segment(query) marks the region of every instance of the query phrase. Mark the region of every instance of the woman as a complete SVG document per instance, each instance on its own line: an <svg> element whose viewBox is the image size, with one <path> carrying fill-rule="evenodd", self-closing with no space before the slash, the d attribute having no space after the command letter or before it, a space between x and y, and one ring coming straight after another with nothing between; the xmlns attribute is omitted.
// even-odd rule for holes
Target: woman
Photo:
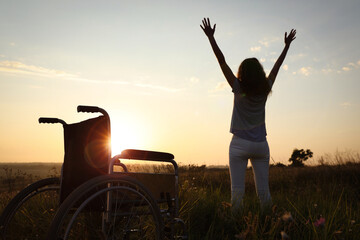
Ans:
<svg viewBox="0 0 360 240"><path fill-rule="evenodd" d="M215 40L214 35L216 23L212 29L209 18L204 18L201 27L208 38L222 70L222 71L234 94L234 103L230 131L233 135L230 145L229 152L229 160L231 183L231 199L233 207L238 208L241 204L245 189L245 172L249 158L253 169L257 195L262 206L271 205L271 197L269 189L268 177L269 173L269 147L266 139L265 114L265 106L268 95L276 78L278 72L284 60L291 43L296 37L296 30L292 29L289 35L285 34L285 46L282 52L271 71L268 77L266 77L263 67L256 58L245 59L239 66L237 78L233 73L227 64L224 57Z"/></svg>

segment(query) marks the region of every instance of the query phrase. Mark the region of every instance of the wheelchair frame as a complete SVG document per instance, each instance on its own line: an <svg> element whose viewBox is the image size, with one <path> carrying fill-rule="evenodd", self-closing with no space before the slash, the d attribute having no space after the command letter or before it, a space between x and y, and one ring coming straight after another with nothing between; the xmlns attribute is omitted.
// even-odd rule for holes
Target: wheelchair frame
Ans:
<svg viewBox="0 0 360 240"><path fill-rule="evenodd" d="M178 167L173 155L168 153L129 149L125 150L120 154L111 157L111 147L108 147L107 154L107 173L103 172L96 177L92 177L78 186L62 199L60 206L53 219L46 239L67 239L71 227L79 213L82 210L91 212L91 208L94 201L104 200L99 198L106 194L105 204L101 205L96 211L102 212L102 230L104 235L104 239L131 239L126 232L140 231L137 229L121 229L123 238L117 236L109 235L109 228L115 233L115 223L111 223L112 219L116 219L118 215L125 215L122 213L113 213L114 207L113 201L118 205L115 210L122 208L121 204L132 204L131 210L134 208L139 209L146 205L150 208L135 217L140 219L143 215L152 214L156 232L151 238L156 239L187 239L186 227L183 221L178 218L179 212L178 179ZM31 192L37 193L37 188L42 185L36 182L19 193L7 206L0 217L0 232L4 240L7 239L5 235L8 223L22 204L32 197ZM174 173L169 174L129 172L127 166L120 161L124 159L127 160L135 160L170 163L174 169ZM110 117L104 109L94 106L77 106L77 112L100 113L105 117L108 137L111 139ZM154 187L150 185L151 179L155 180L156 178L164 180L174 184L173 188L169 186L163 192L159 185L159 191L154 191ZM64 127L64 134L66 122L57 118L39 118L39 123L61 123ZM61 227L68 215L73 216L65 230ZM160 204L166 204L168 209L159 209ZM115 166L121 167L123 171L114 171ZM60 184L60 192L62 193L63 188L61 179ZM44 186L49 183L43 180L40 180ZM65 174L62 168L61 178ZM117 196L121 196L122 203L118 203L120 197ZM49 189L53 190L57 188L52 186ZM56 184L58 180L51 180ZM57 234L62 234L60 238Z"/></svg>

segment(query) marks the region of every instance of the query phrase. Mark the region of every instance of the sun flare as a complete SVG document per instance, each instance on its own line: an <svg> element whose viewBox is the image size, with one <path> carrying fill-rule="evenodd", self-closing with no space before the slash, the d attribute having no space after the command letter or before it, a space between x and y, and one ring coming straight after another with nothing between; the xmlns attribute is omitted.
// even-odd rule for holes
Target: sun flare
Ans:
<svg viewBox="0 0 360 240"><path fill-rule="evenodd" d="M140 137L138 133L135 129L130 127L126 125L114 125L116 126L112 126L111 146L112 150L112 154L113 156L121 153L123 150L131 148L138 148L140 143L139 138Z"/></svg>

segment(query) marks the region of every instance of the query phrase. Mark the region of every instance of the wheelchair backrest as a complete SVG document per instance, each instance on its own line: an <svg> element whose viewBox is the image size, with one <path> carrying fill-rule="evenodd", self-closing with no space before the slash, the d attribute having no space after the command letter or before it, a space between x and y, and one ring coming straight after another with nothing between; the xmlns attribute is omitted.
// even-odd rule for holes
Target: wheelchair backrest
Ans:
<svg viewBox="0 0 360 240"><path fill-rule="evenodd" d="M110 144L109 120L104 116L100 116L95 118L90 119L77 123L64 125L64 143L65 151L62 176L60 195L60 203L64 201L67 196L76 188L83 183L92 178L109 173L108 172L109 161L111 151Z"/></svg>

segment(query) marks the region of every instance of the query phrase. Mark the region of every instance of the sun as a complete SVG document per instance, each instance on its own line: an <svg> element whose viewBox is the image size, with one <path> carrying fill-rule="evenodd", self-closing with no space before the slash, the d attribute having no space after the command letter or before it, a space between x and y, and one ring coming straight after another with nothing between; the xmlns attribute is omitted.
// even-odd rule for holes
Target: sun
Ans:
<svg viewBox="0 0 360 240"><path fill-rule="evenodd" d="M140 143L140 137L137 131L132 127L128 125L112 125L111 134L111 142L112 154L113 156L121 153L123 150L131 148L130 149L138 148Z"/></svg>

